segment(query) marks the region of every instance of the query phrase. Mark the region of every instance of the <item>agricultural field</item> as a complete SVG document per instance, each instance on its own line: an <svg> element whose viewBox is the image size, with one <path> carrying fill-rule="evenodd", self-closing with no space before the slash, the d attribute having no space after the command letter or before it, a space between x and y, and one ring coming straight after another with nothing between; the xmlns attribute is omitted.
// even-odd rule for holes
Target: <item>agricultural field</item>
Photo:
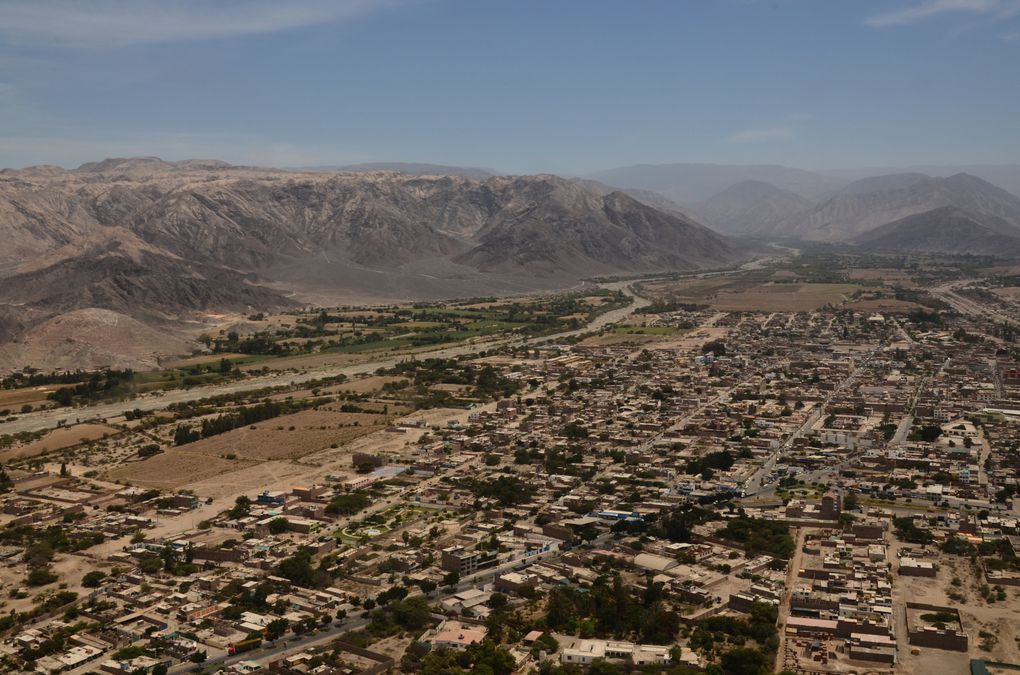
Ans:
<svg viewBox="0 0 1020 675"><path fill-rule="evenodd" d="M702 305L721 311L749 311L782 312L812 311L827 306L839 306L850 300L862 287L856 284L841 282L808 282L776 280L774 274L757 272L737 273L700 279L644 283L642 287L649 296L658 302Z"/></svg>

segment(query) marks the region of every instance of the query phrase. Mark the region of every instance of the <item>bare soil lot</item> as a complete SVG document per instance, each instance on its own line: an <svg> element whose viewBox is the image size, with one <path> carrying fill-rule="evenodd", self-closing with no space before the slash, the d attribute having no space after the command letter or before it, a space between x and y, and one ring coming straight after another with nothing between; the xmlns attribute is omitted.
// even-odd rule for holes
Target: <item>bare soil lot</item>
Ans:
<svg viewBox="0 0 1020 675"><path fill-rule="evenodd" d="M0 390L0 410L9 409L13 412L19 411L22 405L29 404L34 406L41 403L48 403L47 395L65 385L44 385L44 386L5 390Z"/></svg>
<svg viewBox="0 0 1020 675"><path fill-rule="evenodd" d="M297 459L335 447L339 450L354 440L385 428L394 417L385 415L340 412L335 405L317 410L308 410L276 418L197 441L183 446L169 448L164 452L146 460L130 463L112 470L106 476L111 480L120 480L142 486L169 489L213 478L223 480L226 474L235 474L263 463Z"/></svg>
<svg viewBox="0 0 1020 675"><path fill-rule="evenodd" d="M57 429L37 440L19 447L9 448L0 452L0 463L4 463L13 459L31 457L75 446L82 443L97 440L107 435L118 434L118 430L112 427L100 424L81 424L75 426Z"/></svg>
<svg viewBox="0 0 1020 675"><path fill-rule="evenodd" d="M142 487L172 490L196 481L225 475L258 463L251 460L230 460L206 454L191 452L175 448L171 448L165 452L145 460L131 463L114 469L104 476L107 480L122 481Z"/></svg>
<svg viewBox="0 0 1020 675"><path fill-rule="evenodd" d="M306 411L265 421L208 438L180 447L190 453L218 457L234 454L238 459L261 461L281 459L295 459L329 447L333 444L341 445L386 426L390 418L386 416L361 413L343 413L323 409Z"/></svg>

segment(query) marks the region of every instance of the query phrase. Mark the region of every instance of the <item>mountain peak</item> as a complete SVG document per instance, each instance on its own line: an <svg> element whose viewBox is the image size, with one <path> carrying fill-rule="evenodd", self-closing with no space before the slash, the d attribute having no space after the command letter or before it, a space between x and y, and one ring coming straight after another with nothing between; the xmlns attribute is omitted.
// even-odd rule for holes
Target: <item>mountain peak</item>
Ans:
<svg viewBox="0 0 1020 675"><path fill-rule="evenodd" d="M781 189L765 181L749 179L734 184L693 207L696 214L711 226L724 233L757 236L768 236L776 224L812 207L812 202L790 191Z"/></svg>

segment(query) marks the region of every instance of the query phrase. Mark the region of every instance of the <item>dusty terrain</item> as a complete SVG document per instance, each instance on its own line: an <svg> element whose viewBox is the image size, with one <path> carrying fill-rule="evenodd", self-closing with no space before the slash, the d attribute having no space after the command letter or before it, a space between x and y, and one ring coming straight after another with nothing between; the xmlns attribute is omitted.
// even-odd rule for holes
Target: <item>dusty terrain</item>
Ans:
<svg viewBox="0 0 1020 675"><path fill-rule="evenodd" d="M57 429L36 440L24 445L7 449L0 451L0 463L5 463L13 459L31 457L61 450L119 433L120 430L110 426L101 424L80 424L69 427Z"/></svg>

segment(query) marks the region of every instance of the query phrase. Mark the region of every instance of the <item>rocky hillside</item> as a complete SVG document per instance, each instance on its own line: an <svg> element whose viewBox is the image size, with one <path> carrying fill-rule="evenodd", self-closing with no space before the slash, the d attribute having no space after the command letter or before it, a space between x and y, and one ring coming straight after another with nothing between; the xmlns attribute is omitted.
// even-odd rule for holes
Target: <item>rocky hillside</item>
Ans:
<svg viewBox="0 0 1020 675"><path fill-rule="evenodd" d="M1001 219L987 215L977 215L952 207L943 207L929 211L905 217L861 234L852 242L871 251L918 252L999 256L1020 256L1020 230Z"/></svg>
<svg viewBox="0 0 1020 675"><path fill-rule="evenodd" d="M944 207L953 207L967 212L976 217L989 217L1003 220L1010 224L1020 226L1020 198L979 178L966 174L957 174L944 179L920 174L895 174L864 179L851 184L804 214L792 217L776 225L772 234L792 238L833 242L848 241L872 229L906 217Z"/></svg>
<svg viewBox="0 0 1020 675"><path fill-rule="evenodd" d="M385 172L281 171L229 165L215 161L164 162L156 157L96 161L72 171L48 166L0 172L0 328L5 334L18 334L57 314L84 308L101 308L147 321L189 318L197 313L281 308L298 301L423 299L562 288L595 274L666 271L728 265L744 257L744 248L680 215L663 213L619 192L599 194L554 176L472 178Z"/></svg>

